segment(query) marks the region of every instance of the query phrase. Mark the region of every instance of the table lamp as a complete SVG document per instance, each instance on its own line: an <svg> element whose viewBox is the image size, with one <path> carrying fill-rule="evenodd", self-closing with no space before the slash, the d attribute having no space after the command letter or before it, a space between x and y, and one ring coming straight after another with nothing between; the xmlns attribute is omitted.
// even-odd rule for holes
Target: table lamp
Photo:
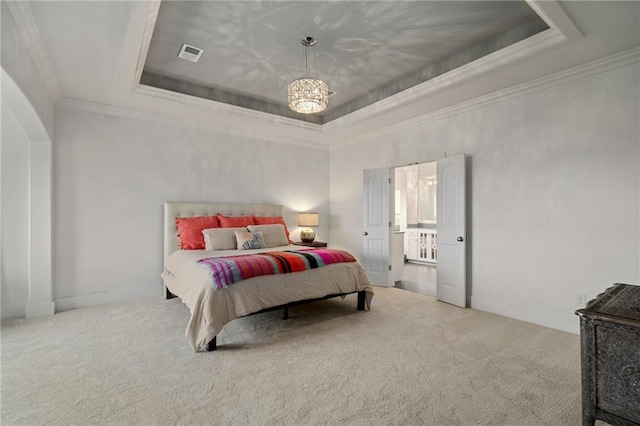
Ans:
<svg viewBox="0 0 640 426"><path fill-rule="evenodd" d="M319 213L300 213L298 217L298 226L304 227L300 234L301 241L307 243L313 242L315 238L315 231L309 227L317 227L319 224Z"/></svg>

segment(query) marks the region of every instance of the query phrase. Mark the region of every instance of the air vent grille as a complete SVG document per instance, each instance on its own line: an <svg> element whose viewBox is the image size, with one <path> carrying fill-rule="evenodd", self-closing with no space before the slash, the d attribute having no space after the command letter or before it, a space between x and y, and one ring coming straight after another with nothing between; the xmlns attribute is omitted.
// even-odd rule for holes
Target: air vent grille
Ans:
<svg viewBox="0 0 640 426"><path fill-rule="evenodd" d="M188 44L183 44L177 57L193 62L198 62L204 50Z"/></svg>

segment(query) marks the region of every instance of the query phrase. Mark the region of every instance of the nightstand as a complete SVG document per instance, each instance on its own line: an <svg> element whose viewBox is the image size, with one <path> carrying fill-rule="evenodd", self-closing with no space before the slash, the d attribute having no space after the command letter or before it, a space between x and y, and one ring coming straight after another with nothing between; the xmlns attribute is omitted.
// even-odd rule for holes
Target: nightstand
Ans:
<svg viewBox="0 0 640 426"><path fill-rule="evenodd" d="M327 247L328 243L319 241L314 241L310 242L295 242L293 243L294 245L312 247Z"/></svg>

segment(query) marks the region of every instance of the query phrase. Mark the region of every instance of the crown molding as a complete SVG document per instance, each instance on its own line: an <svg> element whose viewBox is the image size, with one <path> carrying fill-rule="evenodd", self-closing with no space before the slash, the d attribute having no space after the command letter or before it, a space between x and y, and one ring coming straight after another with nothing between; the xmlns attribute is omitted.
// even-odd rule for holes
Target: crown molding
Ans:
<svg viewBox="0 0 640 426"><path fill-rule="evenodd" d="M438 91L478 76L497 68L539 53L564 42L566 39L553 30L550 29L490 54L404 91L391 96L369 106L323 125L323 130L329 134L341 130L378 114L417 100Z"/></svg>
<svg viewBox="0 0 640 426"><path fill-rule="evenodd" d="M126 45L139 46L123 63L123 69L129 70L123 89L148 98L162 99L172 103L182 104L215 114L231 114L251 120L260 120L268 126L273 125L295 129L302 129L321 135L330 136L382 113L396 108L407 103L416 101L431 93L467 80L497 68L555 47L570 40L575 40L583 36L556 0L525 0L532 8L547 24L549 29L430 80L322 125L302 122L298 120L196 97L140 84L140 80L160 6L160 1L150 0L133 13L128 30L130 42Z"/></svg>
<svg viewBox="0 0 640 426"><path fill-rule="evenodd" d="M374 136L402 131L453 115L483 107L490 104L504 101L538 91L547 89L593 75L640 62L640 48L633 48L622 52L547 76L470 100L447 108L442 109L372 131L335 141L330 146L328 142L316 142L290 136L280 136L250 129L227 126L171 115L94 103L65 98L58 101L57 106L65 108L153 122L181 126L188 124L200 129L273 142L323 150L331 149L360 142ZM205 110L210 110L210 102L196 99L194 101L205 103ZM164 91L166 96L174 96L173 92ZM294 120L296 125L310 125ZM311 125L317 132L318 125ZM244 108L232 107L245 112ZM265 113L252 112L259 115ZM331 138L329 133L325 138ZM155 91L160 89L150 88Z"/></svg>
<svg viewBox="0 0 640 426"><path fill-rule="evenodd" d="M182 116L180 117L170 114L138 110L130 108L107 105L67 98L61 98L55 106L63 108L96 113L125 118L178 126L182 127L189 126L200 130L237 136L282 144L292 145L324 151L328 151L328 144L323 142L312 141L289 135L276 135L258 130L246 128L242 128L207 122Z"/></svg>
<svg viewBox="0 0 640 426"><path fill-rule="evenodd" d="M128 51L123 59L119 91L129 99L119 106L112 106L67 99L58 102L59 106L163 123L174 123L182 126L187 125L218 132L325 150L329 149L330 143L346 143L348 136L361 127L364 120L373 120L380 114L419 100L434 92L455 85L517 61L581 38L582 34L556 0L525 0L548 25L549 29L397 94L323 125L310 123L153 87L139 84L160 7L160 0L148 0L144 2L136 2L130 14L125 45L139 47ZM352 143L378 133L384 133L414 126L455 113L526 92L526 87L542 85L546 79L541 79L417 117L364 133L348 139ZM548 84L560 84L557 77L551 77ZM192 115L180 110L184 107L191 109ZM148 105L148 111L143 112Z"/></svg>
<svg viewBox="0 0 640 426"><path fill-rule="evenodd" d="M62 98L62 92L55 72L44 47L39 31L35 22L28 2L24 1L7 1L3 2L13 19L20 34L25 44L27 50L38 72L41 76L48 93L54 103Z"/></svg>
<svg viewBox="0 0 640 426"><path fill-rule="evenodd" d="M121 93L131 96L144 98L144 101L152 100L156 102L160 99L169 103L185 106L209 113L213 120L216 116L232 115L256 122L261 122L268 126L283 126L293 131L304 131L321 136L323 131L321 125L241 107L142 84L140 82L160 7L161 2L157 0L151 0L134 4L127 29L126 46L138 46L138 49L130 49L123 59L123 73L121 77L120 88ZM242 127L246 127L243 122Z"/></svg>
<svg viewBox="0 0 640 426"><path fill-rule="evenodd" d="M126 29L125 46L137 46L137 49L124 49L117 90L122 97L122 101L117 106L65 98L56 103L60 107L159 123L187 126L214 132L321 150L328 150L328 145L322 139L322 130L320 126L242 108L139 84L156 22L161 2L157 0L146 0L132 3L129 19Z"/></svg>
<svg viewBox="0 0 640 426"><path fill-rule="evenodd" d="M352 137L346 136L340 140L336 140L330 145L331 149L358 143L371 137L408 130L430 122L496 103L501 102L542 90L544 90L573 81L640 62L640 47L636 47L575 67L562 71L486 95L449 107L425 114L391 125Z"/></svg>
<svg viewBox="0 0 640 426"><path fill-rule="evenodd" d="M549 27L555 31L567 41L576 41L582 38L584 36L571 19L566 13L558 1L529 0L525 0L538 16L546 22Z"/></svg>
<svg viewBox="0 0 640 426"><path fill-rule="evenodd" d="M139 84L133 93L137 95L146 96L155 99L160 99L189 106L212 114L231 114L251 120L258 120L272 124L281 125L292 128L318 133L322 133L322 125L303 121L255 110L245 108L181 93L155 87Z"/></svg>
<svg viewBox="0 0 640 426"><path fill-rule="evenodd" d="M379 113L393 109L409 102L415 101L436 91L449 87L503 66L557 47L570 41L576 41L583 36L558 2L554 0L526 0L529 5L547 24L551 28L547 30L518 42L471 62L411 88L382 100L374 104L323 125L323 130L327 133L334 133Z"/></svg>
<svg viewBox="0 0 640 426"><path fill-rule="evenodd" d="M133 83L130 87L135 91L139 85L148 53L157 19L161 3L161 0L153 0L142 4L145 8L142 20L143 25L140 26L138 21L131 19L129 22L128 34L132 34L133 30L137 30L137 28L142 28L143 30L140 36L142 42L138 44L140 46L136 57L131 59L135 60L135 72L133 76ZM128 46L133 44L126 43Z"/></svg>

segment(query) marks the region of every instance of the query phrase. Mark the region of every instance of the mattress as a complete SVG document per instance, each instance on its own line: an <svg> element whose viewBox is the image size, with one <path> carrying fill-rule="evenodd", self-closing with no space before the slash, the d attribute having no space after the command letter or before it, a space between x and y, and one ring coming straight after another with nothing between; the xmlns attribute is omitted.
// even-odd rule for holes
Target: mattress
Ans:
<svg viewBox="0 0 640 426"><path fill-rule="evenodd" d="M361 291L366 291L365 308L369 309L373 291L371 284L364 270L359 262L337 263L313 269L292 273L260 276L237 282L225 288L218 288L213 282L212 274L206 266L199 264L198 260L216 256L227 256L256 253L268 251L301 250L300 246L282 246L268 249L211 251L201 250L179 250L172 253L167 257L162 277L169 291L180 298L190 310L191 315L186 332L186 338L194 351L202 350L221 330L226 323L233 319L248 315L269 308L299 301L319 298L334 294L346 294Z"/></svg>

